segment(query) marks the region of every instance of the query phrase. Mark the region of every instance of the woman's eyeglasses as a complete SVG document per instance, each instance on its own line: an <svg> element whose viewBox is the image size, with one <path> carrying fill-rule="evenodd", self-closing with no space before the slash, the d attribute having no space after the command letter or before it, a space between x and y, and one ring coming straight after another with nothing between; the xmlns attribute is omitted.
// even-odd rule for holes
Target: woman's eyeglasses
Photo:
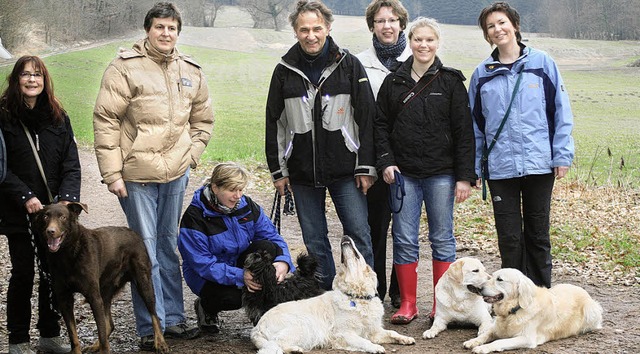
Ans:
<svg viewBox="0 0 640 354"><path fill-rule="evenodd" d="M386 23L390 23L388 24L392 25L398 22L400 20L397 18L392 18L390 19L375 19L373 20L374 24L379 25L383 25Z"/></svg>
<svg viewBox="0 0 640 354"><path fill-rule="evenodd" d="M40 73L21 72L19 75L20 78L24 80L28 80L32 77L36 80L44 78L42 77L44 76Z"/></svg>

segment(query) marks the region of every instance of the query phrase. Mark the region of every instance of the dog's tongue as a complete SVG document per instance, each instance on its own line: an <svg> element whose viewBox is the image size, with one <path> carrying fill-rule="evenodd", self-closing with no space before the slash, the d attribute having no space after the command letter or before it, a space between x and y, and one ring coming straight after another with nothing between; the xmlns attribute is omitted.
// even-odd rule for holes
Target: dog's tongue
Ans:
<svg viewBox="0 0 640 354"><path fill-rule="evenodd" d="M49 250L52 252L57 252L60 247L61 242L61 238L48 238L47 242L48 244Z"/></svg>

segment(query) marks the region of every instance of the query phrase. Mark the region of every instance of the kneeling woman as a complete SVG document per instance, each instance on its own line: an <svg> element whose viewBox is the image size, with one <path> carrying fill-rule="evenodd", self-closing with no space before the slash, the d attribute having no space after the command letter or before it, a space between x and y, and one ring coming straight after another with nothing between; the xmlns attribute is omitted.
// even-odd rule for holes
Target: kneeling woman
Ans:
<svg viewBox="0 0 640 354"><path fill-rule="evenodd" d="M242 287L246 285L249 291L261 291L261 286L253 281L252 274L242 268L247 255L258 250L266 250L273 256L277 279L280 283L289 271L294 269L287 244L259 205L242 193L249 180L247 171L235 163L222 163L214 166L210 182L197 190L181 221L178 247L183 260L182 267L185 280L192 291L200 297L194 303L199 326L202 330L214 333L219 331L218 312L226 310L235 310L241 307Z"/></svg>

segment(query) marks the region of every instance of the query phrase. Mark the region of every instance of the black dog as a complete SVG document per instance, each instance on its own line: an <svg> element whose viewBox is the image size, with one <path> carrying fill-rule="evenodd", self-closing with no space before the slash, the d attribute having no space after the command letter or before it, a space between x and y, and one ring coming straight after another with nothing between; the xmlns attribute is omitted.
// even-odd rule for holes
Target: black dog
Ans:
<svg viewBox="0 0 640 354"><path fill-rule="evenodd" d="M155 299L151 276L151 263L141 237L133 231L125 227L103 227L95 229L87 229L78 223L78 216L82 210L87 211L86 205L80 203L52 204L47 206L37 214L34 223L34 229L45 238L49 251L46 257L51 271L53 288L70 338L72 353L81 354L74 312L74 293L81 293L90 305L94 316L98 331L98 339L88 351L110 352L108 339L114 328L111 310L112 300L128 281L135 280L140 294L151 316L154 330L154 345L157 352L164 353L168 350L155 309Z"/></svg>
<svg viewBox="0 0 640 354"><path fill-rule="evenodd" d="M324 293L316 276L318 265L316 258L303 253L297 257L297 268L295 272L287 276L284 281L278 284L276 280L275 269L273 265L273 258L267 251L259 251L249 254L246 258L244 264L244 268L252 273L254 281L262 285L262 290L255 292L249 292L245 285L242 295L242 303L246 313L249 318L255 326L264 313L273 307L280 303L313 297Z"/></svg>

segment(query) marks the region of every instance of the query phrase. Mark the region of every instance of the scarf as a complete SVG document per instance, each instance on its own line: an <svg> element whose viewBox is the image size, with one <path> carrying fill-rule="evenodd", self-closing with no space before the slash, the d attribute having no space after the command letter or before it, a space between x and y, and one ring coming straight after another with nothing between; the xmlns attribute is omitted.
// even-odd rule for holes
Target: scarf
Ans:
<svg viewBox="0 0 640 354"><path fill-rule="evenodd" d="M298 44L299 51L303 59L301 61L301 69L304 73L314 85L318 85L321 75L325 67L328 60L329 44L329 40L328 37L321 52L314 56L305 53L301 46Z"/></svg>
<svg viewBox="0 0 640 354"><path fill-rule="evenodd" d="M227 207L219 202L216 195L212 192L210 184L207 184L203 191L203 194L208 204L212 209L225 215L229 215L237 210L240 203L240 201L232 208Z"/></svg>
<svg viewBox="0 0 640 354"><path fill-rule="evenodd" d="M386 68L390 70L398 63L397 58L402 54L406 47L406 38L404 32L400 32L398 40L395 44L391 45L387 45L383 44L379 41L375 35L373 35L373 45L376 52L377 57Z"/></svg>
<svg viewBox="0 0 640 354"><path fill-rule="evenodd" d="M38 98L36 104L33 109L29 108L25 105L21 110L20 119L30 131L37 132L49 126L53 123L50 111L48 106L46 100Z"/></svg>

